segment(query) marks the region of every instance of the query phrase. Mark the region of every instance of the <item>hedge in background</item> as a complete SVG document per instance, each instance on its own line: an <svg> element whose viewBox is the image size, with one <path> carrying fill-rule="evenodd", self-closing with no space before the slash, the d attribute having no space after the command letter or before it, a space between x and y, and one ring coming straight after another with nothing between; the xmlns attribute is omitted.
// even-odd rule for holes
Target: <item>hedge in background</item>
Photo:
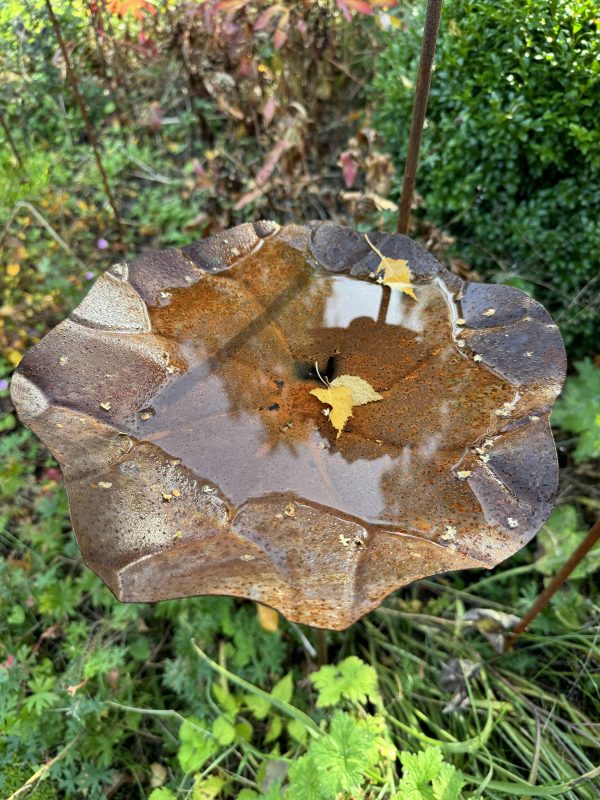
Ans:
<svg viewBox="0 0 600 800"><path fill-rule="evenodd" d="M457 239L456 251L489 277L529 289L554 312L573 353L597 347L600 276L600 3L590 0L447 0L444 6L417 187L423 198L427 219L448 225ZM379 59L375 85L375 122L394 154L401 174L408 132L422 28L423 2L409 6L406 33L395 29Z"/></svg>

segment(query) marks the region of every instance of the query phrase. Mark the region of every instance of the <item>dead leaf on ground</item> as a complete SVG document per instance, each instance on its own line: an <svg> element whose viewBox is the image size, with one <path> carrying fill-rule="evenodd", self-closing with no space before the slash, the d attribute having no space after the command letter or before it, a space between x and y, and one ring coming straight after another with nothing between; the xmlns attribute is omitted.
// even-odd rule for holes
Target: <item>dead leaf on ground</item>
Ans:
<svg viewBox="0 0 600 800"><path fill-rule="evenodd" d="M261 604L262 603L256 603L258 619L260 625L265 631L272 632L278 631L279 627L279 613L272 608Z"/></svg>
<svg viewBox="0 0 600 800"><path fill-rule="evenodd" d="M486 608L472 608L467 611L462 618L467 622L471 622L478 631L481 634L489 641L497 652L501 653L504 651L505 637L505 632L511 632L518 621L520 617L514 615Z"/></svg>
<svg viewBox="0 0 600 800"><path fill-rule="evenodd" d="M459 711L463 711L470 707L470 699L468 689L468 682L478 674L481 668L481 664L468 659L463 659L453 658L447 663L443 663L439 682L440 688L444 691L452 693L452 697L443 709L443 713L453 713Z"/></svg>

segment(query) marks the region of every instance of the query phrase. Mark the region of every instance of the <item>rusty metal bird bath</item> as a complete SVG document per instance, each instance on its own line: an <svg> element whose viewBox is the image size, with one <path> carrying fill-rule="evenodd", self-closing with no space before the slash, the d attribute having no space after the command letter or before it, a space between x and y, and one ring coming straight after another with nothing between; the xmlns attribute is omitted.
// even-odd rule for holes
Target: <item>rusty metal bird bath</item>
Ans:
<svg viewBox="0 0 600 800"><path fill-rule="evenodd" d="M526 294L507 286L466 283L442 268L426 250L402 235L371 234L370 239L385 256L409 260L418 301L393 291L388 305L381 303L386 290L371 277L380 260L362 234L325 222L303 227L261 223L238 227L180 250L154 252L107 270L72 314L25 356L12 382L12 397L21 420L36 432L60 462L68 490L73 525L85 561L122 601L151 601L200 594L226 594L249 598L279 609L289 620L340 630L379 605L390 592L424 576L467 567L492 567L525 545L546 521L555 497L558 469L548 416L564 379L565 355L559 332L546 311ZM331 379L343 373L361 376L383 395L383 401L356 409L339 440L311 390L319 385L314 363Z"/></svg>

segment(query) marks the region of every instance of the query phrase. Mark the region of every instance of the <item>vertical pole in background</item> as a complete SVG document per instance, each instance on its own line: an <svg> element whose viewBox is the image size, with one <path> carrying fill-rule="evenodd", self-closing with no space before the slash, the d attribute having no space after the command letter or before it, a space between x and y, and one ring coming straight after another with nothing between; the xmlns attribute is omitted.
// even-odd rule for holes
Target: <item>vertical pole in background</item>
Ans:
<svg viewBox="0 0 600 800"><path fill-rule="evenodd" d="M328 631L324 629L316 629L317 655L317 666L320 667L328 664Z"/></svg>
<svg viewBox="0 0 600 800"><path fill-rule="evenodd" d="M432 67L435 51L437 35L441 16L442 0L428 0L423 35L422 45L412 114L412 118L406 157L397 227L397 232L406 235L409 228L410 213L415 183L421 143L430 87Z"/></svg>
<svg viewBox="0 0 600 800"><path fill-rule="evenodd" d="M568 578L585 556L596 544L600 539L600 518L589 531L579 546L559 570L544 590L536 599L529 610L516 625L513 629L512 634L508 637L505 649L512 649L517 639L537 616L547 605L552 597L564 584Z"/></svg>

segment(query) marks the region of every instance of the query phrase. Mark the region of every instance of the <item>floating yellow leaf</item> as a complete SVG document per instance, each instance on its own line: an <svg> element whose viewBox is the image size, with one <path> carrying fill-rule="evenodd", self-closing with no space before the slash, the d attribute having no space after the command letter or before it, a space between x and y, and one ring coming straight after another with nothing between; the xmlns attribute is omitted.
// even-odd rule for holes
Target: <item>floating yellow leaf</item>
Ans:
<svg viewBox="0 0 600 800"><path fill-rule="evenodd" d="M408 262L404 259L394 259L384 256L372 243L366 235L365 237L367 242L373 251L380 257L381 261L377 268L376 273L384 272L383 283L406 294L416 300L416 295L412 283L412 276L408 266Z"/></svg>
<svg viewBox="0 0 600 800"><path fill-rule="evenodd" d="M333 380L327 387L315 389L310 392L322 402L331 406L329 417L331 423L337 432L336 439L339 437L347 421L352 415L353 406L358 406L383 399L368 382L358 376L342 375Z"/></svg>
<svg viewBox="0 0 600 800"><path fill-rule="evenodd" d="M347 375L342 375L332 380L330 386L334 388L340 387L346 387L350 389L352 393L352 405L362 405L383 399L381 395L375 391L371 385L365 380L357 376Z"/></svg>
<svg viewBox="0 0 600 800"><path fill-rule="evenodd" d="M20 264L15 262L16 263L9 263L6 268L6 272L8 276L13 277L17 276L20 271Z"/></svg>
<svg viewBox="0 0 600 800"><path fill-rule="evenodd" d="M337 431L337 437L338 439L344 426L347 421L352 414L353 400L353 395L350 388L343 386L322 388L316 389L309 392L322 402L331 406L331 412L329 416L332 425Z"/></svg>

